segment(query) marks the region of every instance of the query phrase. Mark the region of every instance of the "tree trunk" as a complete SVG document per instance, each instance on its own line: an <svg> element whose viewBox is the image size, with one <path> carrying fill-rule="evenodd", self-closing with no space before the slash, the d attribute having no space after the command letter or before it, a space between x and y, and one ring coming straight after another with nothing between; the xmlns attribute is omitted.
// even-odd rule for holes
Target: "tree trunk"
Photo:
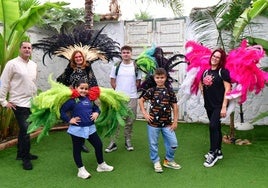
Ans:
<svg viewBox="0 0 268 188"><path fill-rule="evenodd" d="M93 10L93 0L85 0L85 29L89 30L93 28L93 15L94 17Z"/></svg>

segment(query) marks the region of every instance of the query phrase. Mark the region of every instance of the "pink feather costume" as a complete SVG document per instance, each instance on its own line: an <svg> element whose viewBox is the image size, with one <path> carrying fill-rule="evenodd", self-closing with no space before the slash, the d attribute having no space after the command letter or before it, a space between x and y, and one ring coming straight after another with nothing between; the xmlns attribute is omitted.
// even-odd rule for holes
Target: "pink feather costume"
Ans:
<svg viewBox="0 0 268 188"><path fill-rule="evenodd" d="M238 48L234 49L230 51L227 57L225 68L229 70L231 79L234 86L227 96L227 97L232 103L235 99L239 99L239 104L243 103L247 100L247 96L248 92L251 92L257 94L265 87L265 83L268 83L268 73L262 70L257 65L264 56L264 52L262 46L248 46L247 41L243 40ZM186 57L189 62L186 77L181 86L180 91L180 95L181 95L179 103L180 104L189 99L191 95L198 93L200 80L204 71L210 68L209 63L209 59L211 55L212 50L194 41L188 41L185 46L187 50ZM228 116L234 109L234 105L228 109Z"/></svg>

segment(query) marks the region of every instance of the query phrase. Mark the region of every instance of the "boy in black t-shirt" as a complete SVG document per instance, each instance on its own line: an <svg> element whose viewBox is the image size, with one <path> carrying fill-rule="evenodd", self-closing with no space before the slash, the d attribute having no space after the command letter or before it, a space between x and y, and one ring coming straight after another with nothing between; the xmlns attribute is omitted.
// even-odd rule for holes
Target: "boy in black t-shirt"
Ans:
<svg viewBox="0 0 268 188"><path fill-rule="evenodd" d="M156 83L156 87L151 88L147 90L145 94L139 99L139 103L141 111L148 124L147 128L149 141L150 157L154 165L154 170L159 173L163 171L162 167L160 163L160 158L158 154L158 140L161 132L163 137L166 151L166 155L164 161L163 166L170 168L176 169L180 169L182 167L174 161L175 152L178 146L177 136L176 138L175 130L177 127L178 112L177 99L173 90L164 86L167 78L167 72L162 68L155 69L154 80ZM148 100L150 101L150 107L149 114L145 109L144 102ZM173 123L172 121L171 112L173 107Z"/></svg>

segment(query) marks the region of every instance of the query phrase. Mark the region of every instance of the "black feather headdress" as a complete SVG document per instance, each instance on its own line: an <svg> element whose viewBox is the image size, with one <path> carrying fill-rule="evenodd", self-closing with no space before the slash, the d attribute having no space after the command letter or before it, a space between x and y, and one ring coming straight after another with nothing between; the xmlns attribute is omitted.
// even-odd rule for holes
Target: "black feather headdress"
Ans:
<svg viewBox="0 0 268 188"><path fill-rule="evenodd" d="M83 25L77 27L71 32L62 33L54 35L50 37L44 38L33 44L33 48L40 49L44 51L43 59L43 63L45 63L45 56L49 56L51 59L54 55L70 60L72 53L76 50L82 51L85 55L87 61L92 63L97 60L108 61L112 60L114 58L121 58L120 54L120 50L119 43L115 41L102 32L105 26L98 30L86 30Z"/></svg>
<svg viewBox="0 0 268 188"><path fill-rule="evenodd" d="M182 63L189 63L185 60L185 56L182 54L176 54L169 58L165 57L163 50L161 47L154 47L154 46L148 49L147 49L140 54L136 60L137 65L139 69L140 69L146 74L145 81L144 79L139 89L141 93L139 97L143 96L146 91L147 90L152 87L156 87L156 84L153 77L154 72L156 68L163 68L166 70L167 74L167 79L165 85L168 89L172 89L172 83L178 81L169 74L174 71L174 67Z"/></svg>

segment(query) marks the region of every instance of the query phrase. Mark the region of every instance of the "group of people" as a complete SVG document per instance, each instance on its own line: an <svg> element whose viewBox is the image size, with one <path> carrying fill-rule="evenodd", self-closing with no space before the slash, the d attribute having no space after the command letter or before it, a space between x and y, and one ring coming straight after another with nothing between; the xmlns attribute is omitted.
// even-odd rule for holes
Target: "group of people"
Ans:
<svg viewBox="0 0 268 188"><path fill-rule="evenodd" d="M135 63L132 59L132 48L129 46L122 46L121 51L122 61L114 65L110 74L110 83L113 89L123 92L128 95L130 99L128 105L132 109L134 116L130 116L125 119L126 124L124 128L125 146L127 151L133 151L132 139L133 125L136 116L138 104L147 123L147 127L150 156L155 172L159 173L163 172L162 166L173 169L179 169L182 167L175 160L175 153L178 146L178 141L175 131L178 125L178 108L176 95L172 88L168 88L164 85L167 79L167 71L163 68L156 68L153 76L156 86L147 90L139 99L138 94L138 88L141 82L142 72L136 69ZM113 171L114 167L109 165L104 161L103 152L103 144L97 132L94 122L98 117L100 110L98 106L88 98L88 89L98 85L92 69L90 63L86 61L85 57L82 51L75 51L72 55L70 62L63 74L56 80L77 91L79 95L75 98L71 98L63 104L60 111L61 119L70 125L67 131L70 135L72 139L73 151L73 158L78 170L77 176L81 178L86 179L91 176L83 164L81 154L85 140L88 140L94 148L97 161L97 172ZM29 123L26 121L30 114L30 100L36 95L37 87L36 88L37 65L30 59L32 51L31 43L25 41L21 43L18 57L9 61L6 65L1 76L0 101L2 106L13 110L20 129L18 139L17 160L22 160L23 169L28 170L33 169L31 161L39 157L30 153L30 137L27 131ZM211 68L203 73L200 85L200 89L204 94L205 107L209 120L210 146L209 151L205 156L204 167L211 167L216 163L218 159L222 159L221 142L222 139L220 118L226 116L226 110L228 102L224 95L231 89L229 72L224 67L226 59L226 55L223 50L217 49L212 53L209 63ZM105 152L109 153L114 151L118 148L116 143L120 132L120 126L119 125ZM162 165L161 165L158 149L160 132L162 135L166 152ZM146 100L150 102L149 110L145 108Z"/></svg>

